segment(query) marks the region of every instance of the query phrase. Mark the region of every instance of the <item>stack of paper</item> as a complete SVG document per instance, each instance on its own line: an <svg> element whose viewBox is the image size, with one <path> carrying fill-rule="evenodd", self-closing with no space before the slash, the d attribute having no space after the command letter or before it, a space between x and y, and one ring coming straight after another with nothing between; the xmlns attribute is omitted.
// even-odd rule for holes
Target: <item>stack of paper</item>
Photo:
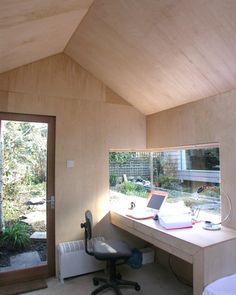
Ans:
<svg viewBox="0 0 236 295"><path fill-rule="evenodd" d="M136 209L132 210L128 210L128 213L127 211L126 216L130 217L134 219L140 220L145 219L150 219L154 217L154 216L153 212L149 209L148 211L148 209L144 210L139 210Z"/></svg>
<svg viewBox="0 0 236 295"><path fill-rule="evenodd" d="M168 229L174 229L187 228L192 227L192 217L188 214L183 214L181 215L175 215L159 216L159 224L165 228Z"/></svg>

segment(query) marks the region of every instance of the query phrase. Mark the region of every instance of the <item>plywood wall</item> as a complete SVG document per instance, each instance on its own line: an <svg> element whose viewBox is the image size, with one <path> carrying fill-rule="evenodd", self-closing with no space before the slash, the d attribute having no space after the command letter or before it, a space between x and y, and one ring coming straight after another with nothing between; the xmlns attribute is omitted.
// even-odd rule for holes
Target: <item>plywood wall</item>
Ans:
<svg viewBox="0 0 236 295"><path fill-rule="evenodd" d="M236 90L220 95L208 98L155 114L147 117L147 148L153 148L174 147L207 143L219 142L220 148L221 182L222 188L231 198L233 207L231 216L227 225L236 229L236 184L235 180L236 170L236 155L235 151L236 143L236 138L235 134L236 126ZM223 216L227 210L227 203L226 198L222 197L223 207Z"/></svg>
<svg viewBox="0 0 236 295"><path fill-rule="evenodd" d="M146 132L145 117L133 107L124 104L121 98L114 99L114 92L112 104L108 102L106 95L110 95L110 91L99 81L64 54L59 54L0 75L0 111L56 116L56 242L76 239L82 236L79 224L84 220L84 210L91 209L94 213L95 222L103 218L107 211L108 199L108 151L112 148L124 148L128 149L145 148L146 142ZM66 160L75 160L75 167L70 169L66 168Z"/></svg>

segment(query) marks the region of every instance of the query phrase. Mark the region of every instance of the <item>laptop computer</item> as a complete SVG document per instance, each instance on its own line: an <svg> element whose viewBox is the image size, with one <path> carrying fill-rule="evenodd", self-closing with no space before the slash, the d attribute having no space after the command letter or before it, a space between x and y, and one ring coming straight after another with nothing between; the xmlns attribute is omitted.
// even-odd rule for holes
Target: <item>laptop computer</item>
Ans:
<svg viewBox="0 0 236 295"><path fill-rule="evenodd" d="M147 204L145 208L136 208L132 210L129 211L126 215L129 217L136 219L141 219L139 220L145 219L149 219L154 218L154 216L158 213L165 202L168 196L168 193L166 192L155 190L154 190L149 193L148 200Z"/></svg>

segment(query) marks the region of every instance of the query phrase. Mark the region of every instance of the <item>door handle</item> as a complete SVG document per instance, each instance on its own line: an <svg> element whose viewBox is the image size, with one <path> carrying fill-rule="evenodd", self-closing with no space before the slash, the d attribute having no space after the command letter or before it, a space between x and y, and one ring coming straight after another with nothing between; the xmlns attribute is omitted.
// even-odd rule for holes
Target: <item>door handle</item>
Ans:
<svg viewBox="0 0 236 295"><path fill-rule="evenodd" d="M54 209L55 207L55 196L52 196L45 202L50 203L51 207L51 209Z"/></svg>

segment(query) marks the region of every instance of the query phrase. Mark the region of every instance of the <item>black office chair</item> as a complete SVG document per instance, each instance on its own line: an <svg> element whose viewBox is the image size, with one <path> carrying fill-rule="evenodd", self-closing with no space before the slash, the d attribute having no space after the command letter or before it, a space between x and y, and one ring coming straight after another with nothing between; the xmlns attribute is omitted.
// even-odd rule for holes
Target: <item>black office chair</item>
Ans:
<svg viewBox="0 0 236 295"><path fill-rule="evenodd" d="M81 228L85 228L85 250L87 254L93 256L99 260L104 260L108 263L109 278L93 277L93 283L96 287L101 281L103 284L92 292L91 295L95 295L104 290L110 288L114 290L116 295L122 295L120 290L120 286L129 286L134 287L135 290L140 291L140 285L135 282L123 280L121 279L121 275L116 273L116 264L117 260L124 259L128 259L132 253L129 247L125 242L118 240L109 240L105 241L99 240L93 240L92 243L89 243L92 237L92 214L88 209L85 213L85 223L81 223Z"/></svg>

